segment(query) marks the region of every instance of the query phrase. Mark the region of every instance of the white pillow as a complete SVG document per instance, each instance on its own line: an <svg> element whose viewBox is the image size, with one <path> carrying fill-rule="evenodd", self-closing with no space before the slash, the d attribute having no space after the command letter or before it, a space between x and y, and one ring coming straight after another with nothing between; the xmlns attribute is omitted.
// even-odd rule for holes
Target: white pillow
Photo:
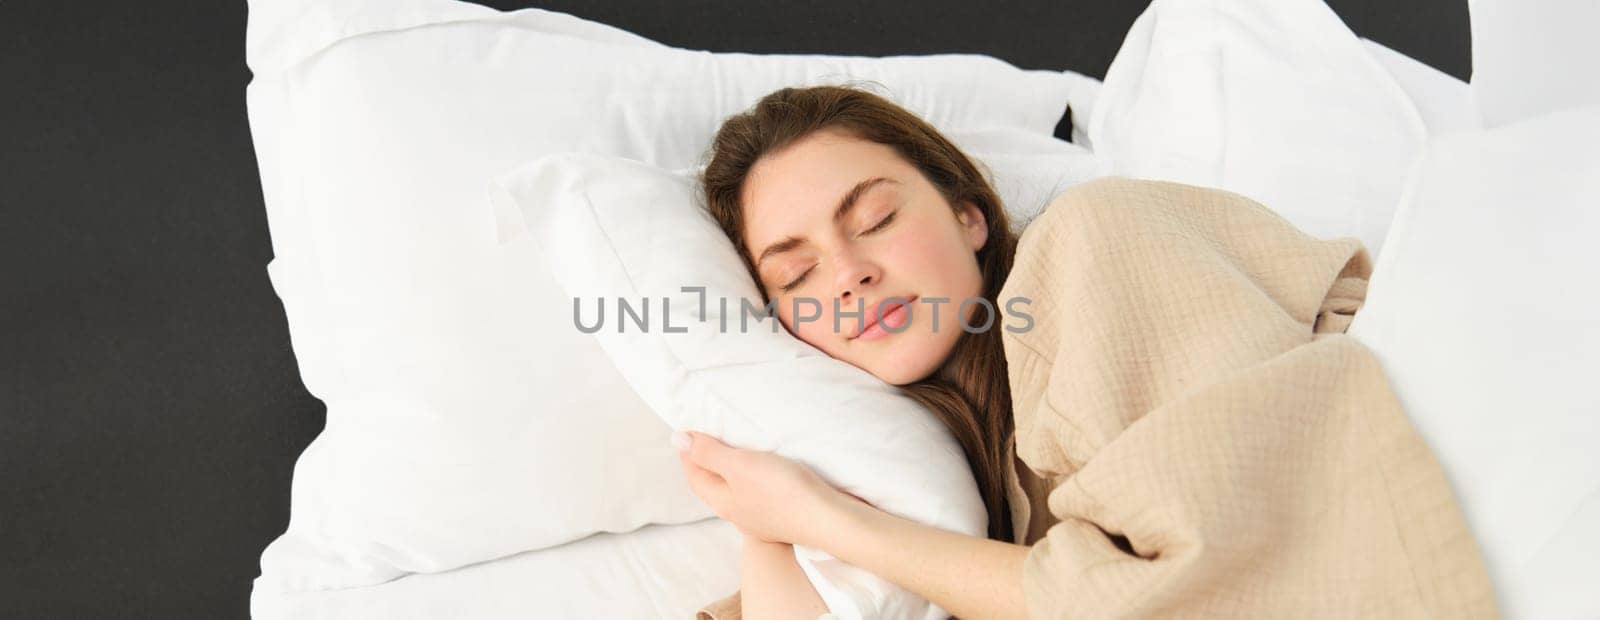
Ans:
<svg viewBox="0 0 1600 620"><path fill-rule="evenodd" d="M1073 185L1107 175L1111 168L1109 161L1078 145L1051 136L1013 128L1002 127L979 130L953 130L942 133L984 170L1009 217L1012 230L1018 234L1060 193Z"/></svg>
<svg viewBox="0 0 1600 620"><path fill-rule="evenodd" d="M552 11L534 10L503 13L479 4L449 0L252 0L249 4L249 20L246 35L246 63L256 75L284 70L345 39L362 35L451 22L513 19L518 27L572 36L598 42L665 47L656 42L611 26Z"/></svg>
<svg viewBox="0 0 1600 620"><path fill-rule="evenodd" d="M1361 43L1372 58L1388 72L1416 109L1430 136L1460 131L1468 131L1482 128L1482 118L1469 84L1455 77L1369 39L1361 39Z"/></svg>
<svg viewBox="0 0 1600 620"><path fill-rule="evenodd" d="M490 177L516 163L548 153L575 150L621 155L677 167L698 161L721 120L779 86L869 78L941 129L979 134L1050 133L1074 83L1063 73L1019 70L994 59L967 55L883 59L702 53L668 48L606 26L536 9L504 14L466 3L418 0L325 2L252 1L246 39L254 77L246 93L274 252L268 271L285 309L302 378L310 392L328 404L327 428L296 464L289 529L262 553L261 590L298 591L371 585L413 572L434 572L571 540L599 531L628 531L650 522L675 523L711 516L689 491L666 439L670 429L651 414L592 340L570 329L570 305L527 246L496 247L486 188Z"/></svg>
<svg viewBox="0 0 1600 620"><path fill-rule="evenodd" d="M1377 257L1408 167L1420 149L1427 132L1409 99L1325 3L1315 0L1236 0L1228 2L1155 1L1135 22L1110 67L1087 126L1094 152L1111 160L1115 174L1224 188L1250 197L1276 211L1301 230L1319 238L1356 237Z"/></svg>
<svg viewBox="0 0 1600 620"><path fill-rule="evenodd" d="M1600 397L1593 382L1600 373L1600 244L1600 154L1600 106L1592 106L1493 129L1436 138L1412 176L1382 258L1376 263L1367 301L1347 331L1376 352L1414 424L1439 458L1482 549L1504 613L1511 618L1600 617L1600 592L1593 587L1600 565Z"/></svg>
<svg viewBox="0 0 1600 620"><path fill-rule="evenodd" d="M1600 41L1594 30L1600 23L1600 3L1593 0L1469 0L1473 72L1470 82L1488 128L1570 107L1600 104Z"/></svg>
<svg viewBox="0 0 1600 620"><path fill-rule="evenodd" d="M760 294L735 249L701 205L693 175L669 172L634 161L588 155L558 155L537 160L502 178L495 208L508 239L529 229L564 290L584 308L584 325L594 327L600 298L609 301L608 318L593 335L644 400L673 427L707 432L739 447L775 452L813 467L823 478L893 514L978 537L987 530L986 512L962 449L936 417L896 388L791 336L773 317L757 321L743 306L761 307ZM796 548L797 559L834 615L843 618L943 618L948 615L925 599L816 550ZM654 303L646 330L622 319L618 298L637 308L648 300Z"/></svg>

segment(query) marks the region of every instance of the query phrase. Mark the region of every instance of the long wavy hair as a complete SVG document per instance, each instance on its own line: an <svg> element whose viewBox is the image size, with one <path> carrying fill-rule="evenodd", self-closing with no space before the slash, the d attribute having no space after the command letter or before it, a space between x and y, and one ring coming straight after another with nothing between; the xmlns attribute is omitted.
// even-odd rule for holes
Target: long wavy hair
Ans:
<svg viewBox="0 0 1600 620"><path fill-rule="evenodd" d="M983 213L988 229L986 242L976 255L983 281L982 294L997 309L997 296L1012 266L1017 239L996 192L974 162L923 119L880 96L858 88L837 86L780 89L762 98L751 109L727 119L716 134L701 180L708 210L735 245L755 281L761 282L748 247L743 243L744 221L740 198L751 168L762 158L822 129L840 130L858 138L889 146L915 167L937 188L954 211L964 202L974 203ZM958 440L973 472L988 513L988 538L1012 543L1012 527L1004 477L1004 453L1015 427L1000 328L973 333L965 329L947 360L930 376L900 388L936 415Z"/></svg>

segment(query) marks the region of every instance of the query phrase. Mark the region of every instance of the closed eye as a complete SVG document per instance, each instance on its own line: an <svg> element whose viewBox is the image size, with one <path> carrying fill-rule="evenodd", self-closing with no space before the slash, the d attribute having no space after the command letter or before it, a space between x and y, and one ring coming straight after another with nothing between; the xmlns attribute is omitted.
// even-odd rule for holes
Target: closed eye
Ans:
<svg viewBox="0 0 1600 620"><path fill-rule="evenodd" d="M780 290L786 293L789 292L804 282L804 281L815 268L814 266L805 271L792 281L780 287ZM862 232L861 234L868 234L880 231L888 226L894 218L898 211L894 211L889 214L872 227Z"/></svg>
<svg viewBox="0 0 1600 620"><path fill-rule="evenodd" d="M881 221L861 234L869 234L883 229L890 223L898 212L899 211L893 211L882 219Z"/></svg>
<svg viewBox="0 0 1600 620"><path fill-rule="evenodd" d="M814 266L808 269L795 279L789 283L780 287L783 292L787 293L802 283L815 268Z"/></svg>

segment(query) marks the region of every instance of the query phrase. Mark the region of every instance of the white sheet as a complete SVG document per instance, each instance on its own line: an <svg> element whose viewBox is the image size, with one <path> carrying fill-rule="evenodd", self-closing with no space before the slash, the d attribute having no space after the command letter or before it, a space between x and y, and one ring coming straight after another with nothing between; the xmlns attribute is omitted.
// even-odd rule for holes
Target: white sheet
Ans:
<svg viewBox="0 0 1600 620"><path fill-rule="evenodd" d="M595 619L692 618L698 608L738 589L739 534L730 522L714 518L686 524L650 525L626 534L599 534L573 542L440 573L412 575L374 586L309 593L277 595L256 589L250 604L253 619L333 620L540 619Z"/></svg>

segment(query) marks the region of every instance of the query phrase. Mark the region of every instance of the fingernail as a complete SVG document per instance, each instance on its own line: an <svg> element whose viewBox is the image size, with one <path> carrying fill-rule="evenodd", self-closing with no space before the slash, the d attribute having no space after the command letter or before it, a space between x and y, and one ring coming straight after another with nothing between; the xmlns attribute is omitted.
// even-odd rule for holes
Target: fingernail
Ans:
<svg viewBox="0 0 1600 620"><path fill-rule="evenodd" d="M670 443L680 451L686 450L690 447L691 439L687 433L680 430L672 432L670 439Z"/></svg>

